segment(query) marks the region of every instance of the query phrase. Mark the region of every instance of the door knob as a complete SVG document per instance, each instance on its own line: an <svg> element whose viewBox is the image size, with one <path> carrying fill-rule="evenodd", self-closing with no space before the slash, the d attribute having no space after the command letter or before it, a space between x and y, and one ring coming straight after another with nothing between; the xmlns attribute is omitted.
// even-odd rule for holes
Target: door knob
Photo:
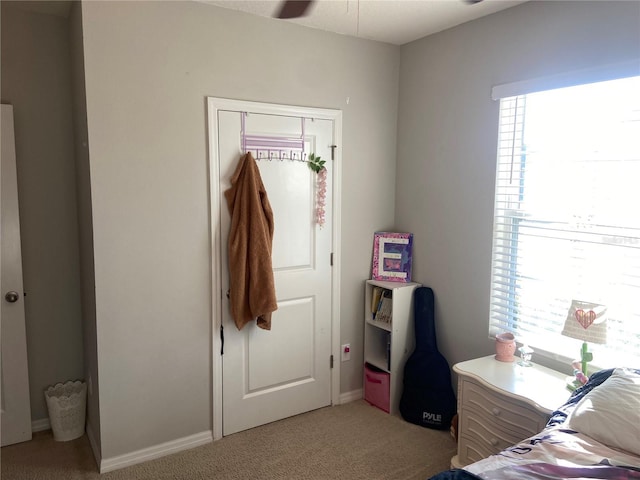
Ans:
<svg viewBox="0 0 640 480"><path fill-rule="evenodd" d="M17 292L13 291L10 291L5 294L5 298L7 302L11 303L15 303L19 299L19 295Z"/></svg>

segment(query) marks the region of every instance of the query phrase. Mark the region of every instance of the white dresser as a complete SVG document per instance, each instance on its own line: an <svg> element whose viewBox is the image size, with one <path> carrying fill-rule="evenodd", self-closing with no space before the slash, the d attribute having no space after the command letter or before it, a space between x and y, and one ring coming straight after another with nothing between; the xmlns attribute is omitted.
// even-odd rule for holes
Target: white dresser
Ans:
<svg viewBox="0 0 640 480"><path fill-rule="evenodd" d="M539 365L528 367L519 366L516 362L500 362L492 355L459 363L452 368L458 375L458 454L451 461L452 468L459 468L496 453L526 438L536 434L544 428L552 412L566 401L570 394L566 387L566 375Z"/></svg>

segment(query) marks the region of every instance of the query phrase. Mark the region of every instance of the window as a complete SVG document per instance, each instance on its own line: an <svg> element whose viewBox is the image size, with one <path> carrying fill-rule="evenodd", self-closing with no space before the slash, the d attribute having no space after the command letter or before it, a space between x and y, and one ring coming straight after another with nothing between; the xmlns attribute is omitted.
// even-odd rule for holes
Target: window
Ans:
<svg viewBox="0 0 640 480"><path fill-rule="evenodd" d="M577 359L581 342L560 335L572 299L607 305L607 345L588 345L594 353L594 366L640 366L640 200L640 76L619 79L501 98L498 147L490 309L490 335L508 331L538 351L548 352L563 359Z"/></svg>

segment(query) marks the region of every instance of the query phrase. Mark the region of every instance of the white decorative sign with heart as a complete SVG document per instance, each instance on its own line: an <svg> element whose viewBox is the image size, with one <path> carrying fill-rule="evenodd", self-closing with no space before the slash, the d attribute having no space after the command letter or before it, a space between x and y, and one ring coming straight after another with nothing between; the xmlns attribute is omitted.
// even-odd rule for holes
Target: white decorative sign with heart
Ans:
<svg viewBox="0 0 640 480"><path fill-rule="evenodd" d="M592 325L596 318L596 314L592 309L587 312L581 309L577 309L575 313L575 318L585 330Z"/></svg>

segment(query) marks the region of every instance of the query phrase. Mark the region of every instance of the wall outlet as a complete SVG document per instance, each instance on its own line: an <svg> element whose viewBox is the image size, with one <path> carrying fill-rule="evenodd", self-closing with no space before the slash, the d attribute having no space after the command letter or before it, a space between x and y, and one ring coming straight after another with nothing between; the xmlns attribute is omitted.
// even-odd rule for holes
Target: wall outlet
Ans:
<svg viewBox="0 0 640 480"><path fill-rule="evenodd" d="M350 360L351 352L350 344L343 344L341 348L341 359L344 363L344 361L348 361Z"/></svg>

